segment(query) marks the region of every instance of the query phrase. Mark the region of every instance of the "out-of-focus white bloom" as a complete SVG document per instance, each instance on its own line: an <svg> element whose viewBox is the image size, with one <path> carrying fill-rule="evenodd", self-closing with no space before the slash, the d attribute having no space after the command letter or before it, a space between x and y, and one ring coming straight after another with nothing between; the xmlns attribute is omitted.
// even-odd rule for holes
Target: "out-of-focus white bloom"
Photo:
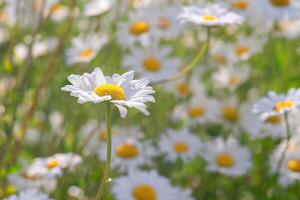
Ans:
<svg viewBox="0 0 300 200"><path fill-rule="evenodd" d="M61 130L63 123L64 119L63 115L60 112L56 111L52 111L54 112L50 113L49 118L49 120L52 130L58 132L63 130Z"/></svg>
<svg viewBox="0 0 300 200"><path fill-rule="evenodd" d="M28 129L25 135L25 140L29 145L33 145L37 144L40 140L41 136L41 133L36 129Z"/></svg>
<svg viewBox="0 0 300 200"><path fill-rule="evenodd" d="M183 21L184 22L189 22L202 26L209 27L220 26L224 26L230 24L240 24L244 21L243 17L242 17L235 13L229 11L224 7L218 4L212 4L214 5L209 5L204 7L202 6L191 6L185 7L183 8L183 12L179 15L179 19Z"/></svg>
<svg viewBox="0 0 300 200"><path fill-rule="evenodd" d="M112 7L114 3L114 0L93 0L85 4L84 11L84 15L89 17L93 16L97 16L102 14L110 10Z"/></svg>
<svg viewBox="0 0 300 200"><path fill-rule="evenodd" d="M181 67L181 63L179 59L170 57L171 52L171 48L167 47L160 47L157 45L153 45L143 48L139 47L135 47L131 48L131 53L125 56L123 63L126 68L131 69L137 72L150 79L150 81L158 81L179 73L179 68Z"/></svg>
<svg viewBox="0 0 300 200"><path fill-rule="evenodd" d="M51 199L50 199L48 195L38 191L39 190L33 189L29 189L31 190L26 190L21 192L17 195L13 195L9 197L4 199L5 200L34 200L32 199L37 200L53 200Z"/></svg>
<svg viewBox="0 0 300 200"><path fill-rule="evenodd" d="M49 14L51 19L54 21L59 22L63 20L68 16L69 12L68 8L64 5L58 2L56 3L51 4L47 10L46 9L47 14Z"/></svg>
<svg viewBox="0 0 300 200"><path fill-rule="evenodd" d="M278 23L278 25L277 29L274 30L275 33L273 34L276 36L284 37L291 40L296 39L298 39L300 35L300 20L282 20L282 21Z"/></svg>
<svg viewBox="0 0 300 200"><path fill-rule="evenodd" d="M201 150L201 144L202 146L200 139L192 134L186 129L184 129L177 131L169 130L167 131L167 135L162 135L159 142L159 148L161 153L166 154L166 160L169 161L173 162L177 160L179 158L183 160L183 161L187 161L197 156Z"/></svg>
<svg viewBox="0 0 300 200"><path fill-rule="evenodd" d="M205 145L205 149L203 153L203 156L208 163L207 169L208 171L217 172L230 176L238 176L245 175L251 166L251 156L250 152L247 148L240 145L235 139L231 138L226 141L220 138L218 138L213 141L209 142Z"/></svg>
<svg viewBox="0 0 300 200"><path fill-rule="evenodd" d="M298 89L290 89L287 94L276 94L274 91L268 92L267 97L264 97L259 100L254 104L253 108L253 112L257 114L264 120L271 116L281 115L295 109L299 106L300 102L300 90Z"/></svg>
<svg viewBox="0 0 300 200"><path fill-rule="evenodd" d="M133 80L134 76L134 72L132 71L125 73L121 75L115 73L112 77L104 76L102 71L100 68L96 68L91 74L86 73L81 76L79 75L71 75L67 78L73 85L68 85L62 88L62 90L70 92L72 96L78 97L78 103L82 104L87 102L100 103L105 101L109 101L115 105L119 109L122 119L127 115L127 109L124 107L135 108L142 112L146 115L150 115L146 108L145 102L155 102L154 96L152 96L155 92L149 84L149 80L145 78L137 80Z"/></svg>
<svg viewBox="0 0 300 200"><path fill-rule="evenodd" d="M9 38L8 32L6 28L5 30L5 28L0 26L0 44L2 44L8 40ZM1 19L1 15L0 17Z"/></svg>
<svg viewBox="0 0 300 200"><path fill-rule="evenodd" d="M251 0L227 0L225 1L229 4L229 8L235 12L243 16L247 20L248 20L248 16L249 18L252 11L253 7L255 3L255 1Z"/></svg>
<svg viewBox="0 0 300 200"><path fill-rule="evenodd" d="M243 65L243 66L236 67L238 66L223 67L219 68L219 70L214 73L213 76L213 82L216 88L226 88L232 91L233 90L234 90L238 87L249 78L250 69L248 65Z"/></svg>
<svg viewBox="0 0 300 200"><path fill-rule="evenodd" d="M100 34L93 33L88 35L82 36L77 37L72 40L72 46L68 49L66 51L66 61L68 65L70 65L78 63L89 63L97 54L103 46L107 43L108 39L107 37Z"/></svg>
<svg viewBox="0 0 300 200"><path fill-rule="evenodd" d="M238 104L239 103L236 97L232 96L232 97L223 100L221 101L220 99L218 108L219 110L219 119L221 123L222 121L225 125L229 123L230 124L234 124L240 121L240 112Z"/></svg>

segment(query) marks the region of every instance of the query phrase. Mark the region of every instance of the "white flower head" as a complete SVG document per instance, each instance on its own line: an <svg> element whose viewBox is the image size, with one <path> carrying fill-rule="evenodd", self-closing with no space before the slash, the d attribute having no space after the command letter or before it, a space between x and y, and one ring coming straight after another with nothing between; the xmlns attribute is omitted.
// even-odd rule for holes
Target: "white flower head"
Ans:
<svg viewBox="0 0 300 200"><path fill-rule="evenodd" d="M54 199L50 199L48 195L41 192L35 189L29 189L21 192L17 195L13 195L9 197L4 199L5 200L33 200L31 199L38 200L52 200Z"/></svg>
<svg viewBox="0 0 300 200"><path fill-rule="evenodd" d="M185 7L183 8L183 12L179 15L179 19L183 21L184 22L190 22L198 25L207 27L224 26L230 24L240 24L244 21L243 17L239 16L239 15L229 11L224 7L218 4L213 4L215 5L209 5L205 7L199 6L191 6Z"/></svg>
<svg viewBox="0 0 300 200"><path fill-rule="evenodd" d="M96 16L100 15L110 10L112 7L114 3L114 0L93 0L85 4L84 11L84 15L89 17Z"/></svg>
<svg viewBox="0 0 300 200"><path fill-rule="evenodd" d="M88 102L98 103L108 101L115 105L119 109L122 119L127 115L127 109L124 107L135 108L137 109L146 115L150 115L146 108L145 102L155 102L154 96L152 96L155 92L150 85L148 87L149 81L146 77L138 80L134 80L134 72L132 71L125 73L121 75L115 73L112 77L104 76L102 71L100 68L96 68L91 74L86 73L82 75L70 75L68 78L72 85L68 85L62 88L62 90L70 92L72 96L78 97L78 103L82 104Z"/></svg>

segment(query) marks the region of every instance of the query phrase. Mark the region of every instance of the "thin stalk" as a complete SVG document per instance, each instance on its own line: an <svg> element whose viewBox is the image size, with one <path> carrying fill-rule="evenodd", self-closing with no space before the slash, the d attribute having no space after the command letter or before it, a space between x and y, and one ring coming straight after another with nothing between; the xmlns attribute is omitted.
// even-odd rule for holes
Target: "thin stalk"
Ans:
<svg viewBox="0 0 300 200"><path fill-rule="evenodd" d="M111 130L111 106L109 102L107 102L106 105L105 111L105 115L107 130L107 152L105 168L101 183L96 196L95 200L101 200L101 198L104 192L106 184L110 182L109 175L110 171L111 155L111 147L112 143Z"/></svg>

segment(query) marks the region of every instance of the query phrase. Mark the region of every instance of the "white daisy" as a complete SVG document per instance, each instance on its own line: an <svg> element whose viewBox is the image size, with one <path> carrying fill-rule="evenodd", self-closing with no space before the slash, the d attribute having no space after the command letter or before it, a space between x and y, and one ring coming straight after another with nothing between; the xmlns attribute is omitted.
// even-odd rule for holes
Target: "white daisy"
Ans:
<svg viewBox="0 0 300 200"><path fill-rule="evenodd" d="M253 108L253 112L260 115L260 117L264 120L265 120L270 116L282 115L283 114L295 109L299 106L300 102L299 100L300 90L298 89L290 89L287 94L276 94L276 93L272 91L267 94L267 97L264 97L259 100L254 104Z"/></svg>
<svg viewBox="0 0 300 200"><path fill-rule="evenodd" d="M67 78L73 85L68 85L62 88L62 90L70 92L72 96L78 97L78 103L82 104L88 102L99 103L105 101L109 101L115 105L119 109L122 119L127 115L127 109L124 107L126 106L130 108L135 108L147 115L150 113L146 109L146 105L143 103L150 102L154 102L155 100L153 96L152 96L155 92L149 84L149 80L145 78L138 80L133 80L134 76L134 72L132 71L125 73L121 75L115 73L112 77L104 76L102 71L100 68L96 68L91 74L86 73L81 76L79 75L71 75Z"/></svg>
<svg viewBox="0 0 300 200"><path fill-rule="evenodd" d="M179 69L181 65L180 59L170 57L171 52L171 48L167 47L160 47L157 45L152 45L146 48L136 47L131 48L131 53L125 56L123 63L126 68L131 69L147 77L152 81L158 81L179 73Z"/></svg>
<svg viewBox="0 0 300 200"><path fill-rule="evenodd" d="M52 3L47 10L47 7L46 10L47 14L49 14L51 19L52 20L56 22L59 22L63 20L68 16L69 12L68 7L58 2L54 3Z"/></svg>
<svg viewBox="0 0 300 200"><path fill-rule="evenodd" d="M185 161L187 161L197 156L199 153L201 149L201 143L200 139L192 134L186 129L181 129L183 130L176 131L172 130L168 130L166 135L164 135L160 138L159 145L159 150L164 154L166 154L166 160L172 162L176 161L179 158Z"/></svg>
<svg viewBox="0 0 300 200"><path fill-rule="evenodd" d="M245 20L240 16L232 12L228 11L225 7L221 7L223 6L216 4L212 4L214 5L209 5L205 7L201 6L191 6L185 7L183 8L183 12L179 15L179 19L183 21L184 22L189 22L206 27L223 26L230 24L240 24Z"/></svg>
<svg viewBox="0 0 300 200"><path fill-rule="evenodd" d="M83 15L84 13L84 15L89 17L96 16L100 15L110 10L112 7L114 3L114 0L93 0L85 4Z"/></svg>
<svg viewBox="0 0 300 200"><path fill-rule="evenodd" d="M218 110L219 108L219 121L225 124L234 124L238 123L240 119L240 115L239 104L238 99L234 96L232 96L228 98L223 100L218 101L219 103Z"/></svg>
<svg viewBox="0 0 300 200"><path fill-rule="evenodd" d="M66 58L66 61L68 65L72 65L78 63L89 63L97 54L103 46L107 43L108 39L107 37L99 34L94 33L85 36L81 36L77 37L72 40L72 46L68 49L67 49L65 54Z"/></svg>
<svg viewBox="0 0 300 200"><path fill-rule="evenodd" d="M208 162L207 171L218 172L230 176L236 176L245 175L251 166L251 156L250 152L247 148L240 145L235 139L231 138L226 141L220 138L218 138L213 141L209 142L205 145L205 149L203 153L204 159Z"/></svg>
<svg viewBox="0 0 300 200"><path fill-rule="evenodd" d="M278 23L278 27L273 31L275 32L274 34L275 36L284 37L290 40L293 40L299 38L300 34L300 20L282 20L282 21Z"/></svg>
<svg viewBox="0 0 300 200"><path fill-rule="evenodd" d="M145 172L139 171L132 171L126 176L115 179L113 183L112 191L116 199L117 200L173 200L177 200L177 197L178 191L172 187L168 179L159 175L156 171Z"/></svg>
<svg viewBox="0 0 300 200"><path fill-rule="evenodd" d="M4 199L5 200L33 200L31 199L38 200L52 200L54 199L50 199L48 195L38 191L39 190L33 189L29 189L31 190L26 190L21 192L17 195L13 195L9 197Z"/></svg>
<svg viewBox="0 0 300 200"><path fill-rule="evenodd" d="M250 14L255 3L255 1L251 0L226 0L227 3L228 1L229 7L230 9L239 14L243 16L247 21L249 16L250 18Z"/></svg>

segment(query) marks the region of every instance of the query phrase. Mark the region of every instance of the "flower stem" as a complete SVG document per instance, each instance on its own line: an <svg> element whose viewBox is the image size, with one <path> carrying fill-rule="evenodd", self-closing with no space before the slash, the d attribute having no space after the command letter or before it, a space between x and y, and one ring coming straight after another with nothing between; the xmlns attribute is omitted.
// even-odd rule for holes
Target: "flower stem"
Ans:
<svg viewBox="0 0 300 200"><path fill-rule="evenodd" d="M111 106L109 102L107 102L106 105L105 111L105 115L107 130L107 152L105 168L101 183L96 196L95 200L101 200L101 198L104 192L106 184L110 182L109 174L110 172L111 154L112 139L111 132Z"/></svg>

